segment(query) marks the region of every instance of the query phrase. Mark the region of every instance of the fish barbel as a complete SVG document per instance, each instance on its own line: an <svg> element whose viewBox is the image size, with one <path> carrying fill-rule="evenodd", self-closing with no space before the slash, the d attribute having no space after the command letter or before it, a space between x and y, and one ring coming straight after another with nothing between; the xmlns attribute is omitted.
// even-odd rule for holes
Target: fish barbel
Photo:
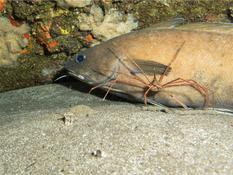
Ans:
<svg viewBox="0 0 233 175"><path fill-rule="evenodd" d="M123 94L141 101L145 100L144 95L150 84L156 83L160 77L164 75L161 84L165 84L179 78L188 82L191 80L196 82L204 89L208 89L208 98L212 107L233 109L233 24L221 24L197 23L195 24L189 24L169 29L153 27L132 32L115 38L88 49L80 52L64 65L71 75L95 87L103 88L119 95ZM173 107L182 106L177 101L190 107L201 107L205 99L202 93L201 93L191 85L177 85L164 88L153 88L148 93L147 102L153 102Z"/></svg>

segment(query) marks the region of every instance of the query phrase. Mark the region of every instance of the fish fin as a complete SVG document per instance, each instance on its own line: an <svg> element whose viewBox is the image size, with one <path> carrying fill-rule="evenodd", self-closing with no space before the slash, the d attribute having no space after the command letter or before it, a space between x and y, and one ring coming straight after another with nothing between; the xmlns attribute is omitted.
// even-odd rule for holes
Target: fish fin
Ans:
<svg viewBox="0 0 233 175"><path fill-rule="evenodd" d="M147 61L139 59L134 59L133 61L139 66L137 67L136 68L136 69L132 71L132 74L142 73L142 70L145 74L152 75L161 75L165 73L165 75L169 75L167 74L171 71L171 67L168 67L168 66L161 63L149 60Z"/></svg>
<svg viewBox="0 0 233 175"><path fill-rule="evenodd" d="M171 29L184 24L186 23L185 19L181 17L177 17L166 21L160 22L149 27L152 27L158 29Z"/></svg>
<svg viewBox="0 0 233 175"><path fill-rule="evenodd" d="M233 110L229 109L221 108L207 108L208 111L214 111L221 114L224 114L233 116Z"/></svg>

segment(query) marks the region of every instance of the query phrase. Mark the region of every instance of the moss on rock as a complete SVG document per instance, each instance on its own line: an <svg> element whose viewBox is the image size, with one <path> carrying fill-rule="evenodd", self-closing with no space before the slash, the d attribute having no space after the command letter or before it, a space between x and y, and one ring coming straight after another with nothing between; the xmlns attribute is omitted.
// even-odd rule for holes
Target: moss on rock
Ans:
<svg viewBox="0 0 233 175"><path fill-rule="evenodd" d="M18 65L14 67L0 67L0 91L8 90L31 86L37 85L52 81L52 77L60 68L60 63L67 59L67 55L76 53L83 47L90 45L93 41L98 42L99 38L93 35L93 31L89 30L82 31L80 28L80 21L78 20L81 14L89 16L91 15L91 4L82 8L74 8L73 6L69 6L70 8L64 6L56 0L51 1L47 0L8 0L5 8L5 12L1 13L0 16L4 16L7 17L12 16L15 21L23 21L30 24L31 30L29 33L32 38L29 46L25 49L29 50L30 54L26 56L20 56ZM222 0L220 1L212 0L135 0L93 0L92 2L103 11L103 16L107 14L111 9L115 8L122 13L123 17L127 19L127 14L132 14L139 22L139 28L143 28L175 17L183 17L189 22L206 22L226 22L233 21L233 4L232 0ZM52 48L49 48L52 44L56 46ZM46 30L42 29L43 26Z"/></svg>
<svg viewBox="0 0 233 175"><path fill-rule="evenodd" d="M191 22L220 21L226 21L226 11L229 7L232 2L231 0L220 1L210 0L197 0L193 1L187 0L177 0L173 1L169 0L146 0L140 1L136 0L122 1L113 1L113 5L117 8L122 10L126 13L133 13L140 22L140 26L143 27L149 26L161 21L176 17L184 17L187 21Z"/></svg>
<svg viewBox="0 0 233 175"><path fill-rule="evenodd" d="M23 0L25 1L11 1L12 10L12 14L17 18L23 20L27 20L25 21L32 22L38 20L47 20L51 18L51 10L54 8L55 4L51 1L31 1L27 1Z"/></svg>
<svg viewBox="0 0 233 175"><path fill-rule="evenodd" d="M59 58L53 59L48 59L47 57L41 56L36 56L32 57L27 56L20 58L18 62L18 66L14 67L0 67L0 92L16 89L21 88L38 85L46 83L51 83L53 78L61 68L63 66L59 65L64 61L59 61L58 62Z"/></svg>

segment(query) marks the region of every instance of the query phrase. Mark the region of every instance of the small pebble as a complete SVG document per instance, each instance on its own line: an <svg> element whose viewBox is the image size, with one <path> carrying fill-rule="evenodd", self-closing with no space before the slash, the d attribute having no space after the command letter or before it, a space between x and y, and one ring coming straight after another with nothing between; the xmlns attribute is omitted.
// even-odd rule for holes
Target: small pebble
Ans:
<svg viewBox="0 0 233 175"><path fill-rule="evenodd" d="M98 112L94 110L88 106L84 105L76 105L78 106L71 107L68 111L63 114L64 117L62 119L67 126L71 125L79 118L84 116L87 117L93 114L97 113Z"/></svg>
<svg viewBox="0 0 233 175"><path fill-rule="evenodd" d="M102 153L101 150L97 149L97 150L92 152L91 154L93 157L100 158L102 157Z"/></svg>

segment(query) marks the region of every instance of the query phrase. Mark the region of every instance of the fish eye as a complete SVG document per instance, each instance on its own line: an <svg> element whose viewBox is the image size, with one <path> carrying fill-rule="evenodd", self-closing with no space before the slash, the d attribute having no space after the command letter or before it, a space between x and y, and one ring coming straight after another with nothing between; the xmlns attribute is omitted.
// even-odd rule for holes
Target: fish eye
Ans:
<svg viewBox="0 0 233 175"><path fill-rule="evenodd" d="M86 59L86 55L80 54L76 56L75 59L76 63L81 63Z"/></svg>

